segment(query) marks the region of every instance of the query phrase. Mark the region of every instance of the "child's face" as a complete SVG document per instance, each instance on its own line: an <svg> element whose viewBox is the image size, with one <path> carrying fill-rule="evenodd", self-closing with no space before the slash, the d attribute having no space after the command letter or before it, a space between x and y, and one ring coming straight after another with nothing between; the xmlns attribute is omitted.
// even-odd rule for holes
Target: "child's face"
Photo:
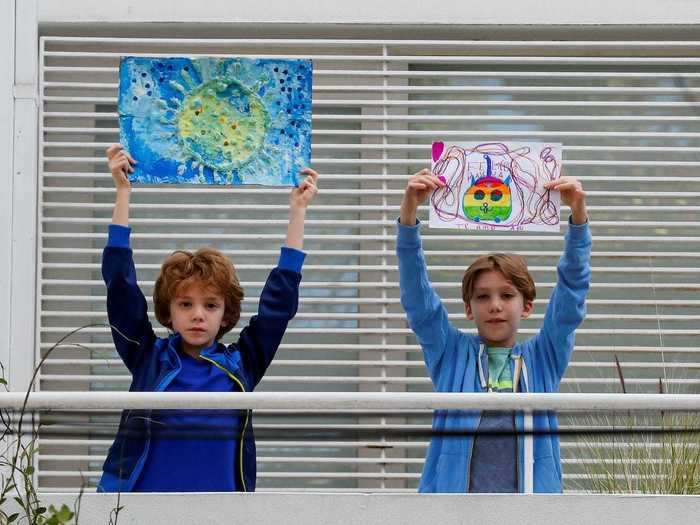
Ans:
<svg viewBox="0 0 700 525"><path fill-rule="evenodd" d="M515 338L521 320L529 317L533 310L533 305L532 301L525 302L522 293L500 272L493 270L480 272L474 282L473 296L465 306L466 315L469 320L474 320L480 337L488 347L512 347L515 343Z"/></svg>
<svg viewBox="0 0 700 525"><path fill-rule="evenodd" d="M225 311L225 298L216 289L209 287L203 287L201 283L194 282L185 286L181 285L172 299L170 305L170 312L172 328L182 336L184 352L198 354L203 349L213 344L221 327Z"/></svg>

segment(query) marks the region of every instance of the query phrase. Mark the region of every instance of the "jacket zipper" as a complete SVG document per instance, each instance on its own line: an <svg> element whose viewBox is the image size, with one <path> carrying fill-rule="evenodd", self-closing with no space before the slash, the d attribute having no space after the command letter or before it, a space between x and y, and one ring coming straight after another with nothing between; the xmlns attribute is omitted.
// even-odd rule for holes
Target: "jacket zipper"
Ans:
<svg viewBox="0 0 700 525"><path fill-rule="evenodd" d="M523 493L523 483L521 482L520 451L523 446L523 437L517 435L516 444L516 477L518 485L518 492ZM519 382L522 370L522 355L515 356L512 356L514 366L513 375L513 392L516 393L519 391ZM517 433L517 415L514 411L513 419L514 426Z"/></svg>
<svg viewBox="0 0 700 525"><path fill-rule="evenodd" d="M247 492L247 489L244 476L243 465L243 450L245 434L249 422L250 410L245 410L245 419L242 432L241 433L241 438L239 444L239 471L241 483L243 488L243 492ZM242 393L247 391L240 380L228 370L213 360L203 356L200 354L201 358L215 366L227 374L240 388Z"/></svg>
<svg viewBox="0 0 700 525"><path fill-rule="evenodd" d="M524 478L524 485L523 490L527 491L528 480L525 478L529 470L530 476L530 486L529 488L530 492L534 492L534 437L532 434L528 437L531 443L531 453L529 459L529 468L526 462L527 458L527 448L525 448L524 457L524 462L523 460L525 471ZM526 430L528 418L530 419L531 423L530 429L531 433L534 429L534 414L530 412L529 416L524 413L523 416L523 429ZM523 361L523 378L526 391L529 392L529 380L527 368Z"/></svg>

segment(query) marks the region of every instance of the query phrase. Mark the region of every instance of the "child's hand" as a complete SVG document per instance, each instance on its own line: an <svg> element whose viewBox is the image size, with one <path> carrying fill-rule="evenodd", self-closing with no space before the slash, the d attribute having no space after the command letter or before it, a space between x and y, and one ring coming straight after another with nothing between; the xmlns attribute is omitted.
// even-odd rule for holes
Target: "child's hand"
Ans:
<svg viewBox="0 0 700 525"><path fill-rule="evenodd" d="M401 206L401 215L400 220L402 224L408 225L412 225L416 223L416 210L419 205L424 202L435 189L446 186L446 182L442 179L432 174L430 170L426 168L415 174L409 179L406 187Z"/></svg>
<svg viewBox="0 0 700 525"><path fill-rule="evenodd" d="M577 178L564 176L554 180L546 182L544 185L545 189L560 191L562 202L571 208L572 216L572 222L575 224L582 224L588 221L585 199L586 195L581 183Z"/></svg>
<svg viewBox="0 0 700 525"><path fill-rule="evenodd" d="M309 168L305 168L300 172L308 175L298 187L292 189L289 199L290 207L292 209L305 209L314 198L318 192L317 181L318 177L318 173Z"/></svg>
<svg viewBox="0 0 700 525"><path fill-rule="evenodd" d="M313 170L309 168L305 168L300 172L308 175L298 187L292 189L289 199L290 209L287 235L285 243L287 247L293 248L299 250L303 250L304 224L306 208L318 192L316 184L319 175Z"/></svg>
<svg viewBox="0 0 700 525"><path fill-rule="evenodd" d="M119 189L125 188L130 190L131 186L127 173L132 173L134 170L132 166L137 163L126 151L121 144L115 144L106 149L109 168L111 172L116 188Z"/></svg>

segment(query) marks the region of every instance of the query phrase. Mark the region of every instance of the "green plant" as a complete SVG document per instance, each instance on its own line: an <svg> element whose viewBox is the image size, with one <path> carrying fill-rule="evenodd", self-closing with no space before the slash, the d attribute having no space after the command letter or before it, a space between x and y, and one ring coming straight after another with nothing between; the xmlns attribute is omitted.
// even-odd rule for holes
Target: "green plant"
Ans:
<svg viewBox="0 0 700 525"><path fill-rule="evenodd" d="M89 324L68 333L49 349L35 368L21 408L17 416L17 423L13 425L12 412L8 410L0 411L0 443L5 445L0 455L0 525L15 523L25 523L29 525L60 525L69 524L78 525L80 506L85 483L83 482L72 509L64 504L57 508L51 505L47 508L41 502L35 486L35 458L37 450L38 426L32 421L30 433L26 437L22 431L27 411L27 403L39 370L54 349L64 345L64 341L79 331L89 327L105 325L102 324ZM117 507L111 511L109 518L110 525L117 525L119 512L123 509L118 500ZM0 362L0 386L9 392L4 366ZM19 512L8 513L6 507L11 500L17 504Z"/></svg>
<svg viewBox="0 0 700 525"><path fill-rule="evenodd" d="M605 414L589 416L580 421L581 426L592 430L580 434L576 440L574 449L573 473L576 478L576 488L589 492L602 493L687 494L700 495L700 413L663 413L657 414ZM622 390L626 393L624 377L620 363L615 356L617 370ZM659 395L663 395L662 384L660 380Z"/></svg>
<svg viewBox="0 0 700 525"><path fill-rule="evenodd" d="M693 494L700 495L700 415L672 413L655 416L615 415L590 416L585 425L603 430L601 432L580 434L575 447L576 455L580 458L578 488L595 493Z"/></svg>
<svg viewBox="0 0 700 525"><path fill-rule="evenodd" d="M73 511L65 504L58 509L52 505L47 508L41 504L34 482L35 470L34 466L37 449L37 437L33 427L31 435L28 440L24 440L19 430L23 422L23 411L18 418L17 431L13 431L11 415L10 411L3 411L1 418L3 429L0 440L6 444L5 452L0 455L0 469L7 471L7 475L3 474L0 480L0 525L25 522L31 525L60 525L72 523L78 525L79 503L82 492L82 487ZM11 500L16 503L20 511L11 513L6 512L6 504ZM0 363L0 368L3 376L0 382L7 392L7 383L4 377L4 368Z"/></svg>

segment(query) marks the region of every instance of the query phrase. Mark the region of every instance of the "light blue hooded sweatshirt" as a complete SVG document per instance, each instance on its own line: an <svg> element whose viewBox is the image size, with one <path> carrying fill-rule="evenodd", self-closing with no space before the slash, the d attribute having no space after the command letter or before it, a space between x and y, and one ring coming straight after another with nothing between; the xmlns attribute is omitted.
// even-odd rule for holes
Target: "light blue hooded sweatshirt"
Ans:
<svg viewBox="0 0 700 525"><path fill-rule="evenodd" d="M484 344L478 336L461 332L449 322L447 313L429 280L419 232L420 224L409 226L397 225L397 254L399 263L401 302L422 349L431 380L436 392L484 392L488 383L488 365ZM591 278L590 261L591 237L588 224L574 225L569 221L564 250L557 267L558 280L550 298L542 326L538 334L514 346L512 352L513 359L514 389L523 392L556 392L574 349L574 331L586 316L585 301ZM467 493L473 441L472 433L479 427L480 411L435 411L432 428L436 435L431 439L419 487L420 492ZM556 493L563 491L557 418L554 412L537 411L530 415L516 412L518 488L520 492ZM458 430L466 435L449 436L439 434Z"/></svg>

